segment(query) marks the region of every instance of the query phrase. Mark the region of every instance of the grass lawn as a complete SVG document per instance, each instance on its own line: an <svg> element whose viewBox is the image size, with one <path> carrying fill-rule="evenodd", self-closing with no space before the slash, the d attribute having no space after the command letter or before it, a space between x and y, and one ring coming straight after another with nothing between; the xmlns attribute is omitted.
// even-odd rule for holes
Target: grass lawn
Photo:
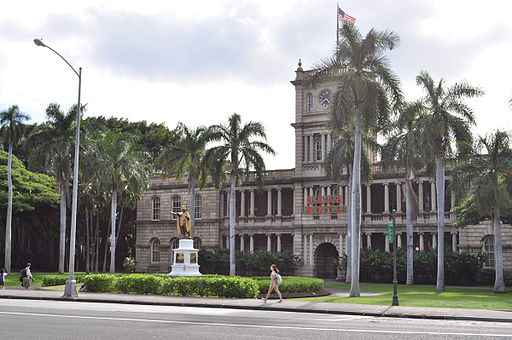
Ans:
<svg viewBox="0 0 512 340"><path fill-rule="evenodd" d="M446 288L446 292L436 293L435 286L412 286L398 285L398 296L400 306L430 307L449 308L469 308L482 309L505 310L512 310L512 294L510 291L505 294L497 294L493 293L492 288ZM361 291L381 293L379 296L370 296L354 298L352 297L334 297L330 296L310 298L299 298L294 300L323 302L344 303L379 305L391 305L393 293L393 285L389 284L368 284L362 283L360 286ZM333 288L346 290L350 290L350 284L328 284L326 288Z"/></svg>
<svg viewBox="0 0 512 340"><path fill-rule="evenodd" d="M5 277L5 285L8 286L21 286L21 282L19 280L21 273L19 272L11 272L10 274ZM32 274L35 280L31 283L32 287L34 285L42 285L43 283L43 279L44 277L49 276L59 275L58 273L54 272L32 272ZM75 272L75 274L86 274L83 272ZM66 277L68 276L67 272L66 274L61 275Z"/></svg>
<svg viewBox="0 0 512 340"><path fill-rule="evenodd" d="M44 287L44 289L52 290L61 291L63 292L65 288L65 285L58 285L56 286L52 286ZM76 285L78 286L78 284ZM80 287L76 287L78 288Z"/></svg>

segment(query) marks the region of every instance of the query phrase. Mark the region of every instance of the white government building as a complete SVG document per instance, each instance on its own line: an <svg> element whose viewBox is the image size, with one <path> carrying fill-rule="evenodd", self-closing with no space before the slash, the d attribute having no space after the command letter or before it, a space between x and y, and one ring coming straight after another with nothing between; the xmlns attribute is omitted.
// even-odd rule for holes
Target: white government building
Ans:
<svg viewBox="0 0 512 340"><path fill-rule="evenodd" d="M295 80L291 81L295 89L295 118L292 125L295 130L295 169L268 170L264 177L265 191L258 191L253 173L243 180L241 186L236 188L236 249L246 252L265 250L272 252L289 252L303 257L303 265L296 271L297 275L334 278L337 273L331 261L347 250L347 214L306 214L307 196L341 195L342 203L346 204L348 190L347 181L338 184L326 177L324 166L325 158L335 140L326 126L329 115L330 98L335 89L334 84L324 84L313 89L303 84L309 72L303 70L299 61ZM171 212L179 212L182 204L188 204L190 196L186 182L176 182L172 179L151 178L150 186L138 204L136 234L136 259L138 272L169 272L172 261L172 251L178 247L178 238L175 218ZM389 252L390 246L387 239L387 224L394 208L397 212L397 247L405 246L405 200L400 189L405 177L404 173L383 172L375 165L372 172L373 180L371 184L362 188L362 209L361 246ZM196 214L194 247L225 248L229 247L228 186L219 191L211 187L196 191ZM492 222L488 221L458 230L450 226L455 220L455 215L449 212L453 204L452 194L447 191L445 211L445 246L455 251L477 252L484 251L491 255L485 265L490 268L494 267ZM432 178L420 174L413 186L419 200L419 215L414 224L414 246L423 251L437 247L436 200L436 186ZM512 234L510 226L503 226L504 269L512 269Z"/></svg>

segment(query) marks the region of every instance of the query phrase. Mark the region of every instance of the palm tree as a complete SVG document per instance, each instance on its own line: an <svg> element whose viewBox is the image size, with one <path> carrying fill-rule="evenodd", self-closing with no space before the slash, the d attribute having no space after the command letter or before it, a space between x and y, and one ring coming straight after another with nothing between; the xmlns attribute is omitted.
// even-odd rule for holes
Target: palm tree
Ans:
<svg viewBox="0 0 512 340"><path fill-rule="evenodd" d="M64 273L67 203L70 199L69 194L69 184L71 177L72 153L74 149L76 106L72 106L66 115L60 110L60 105L53 103L46 108L46 114L48 121L31 137L29 143L33 146L31 156L31 162L42 165L46 169L53 172L58 186L61 197L60 202L60 235L59 258L59 273Z"/></svg>
<svg viewBox="0 0 512 340"><path fill-rule="evenodd" d="M104 179L106 185L110 187L111 193L111 244L110 273L115 273L116 228L117 202L118 193L127 182L145 187L147 182L147 174L146 170L142 164L142 154L136 150L133 136L121 133L107 132L98 145L99 151L99 162L102 166L98 171L99 176Z"/></svg>
<svg viewBox="0 0 512 340"><path fill-rule="evenodd" d="M325 164L325 169L328 176L338 183L346 179L350 190L353 171L352 171L354 152L354 122L352 119L350 124L342 127L341 129L333 128L333 132L337 137L332 149L327 153ZM361 176L363 181L367 183L371 182L371 165L368 156L368 149L372 150L376 150L378 146L375 140L366 135L362 145L363 149L362 151L361 168L362 172ZM351 272L351 215L348 213L347 240L347 260L346 283L350 282ZM350 210L350 203L347 208Z"/></svg>
<svg viewBox="0 0 512 340"><path fill-rule="evenodd" d="M29 119L30 117L20 111L18 105L14 105L0 113L0 124L2 127L7 126L7 140L9 145L8 150L8 164L7 169L8 191L8 202L6 218L5 254L4 263L6 271L9 273L11 272L11 235L12 213L13 187L11 173L13 144L15 144L20 139L20 126L22 126L24 121Z"/></svg>
<svg viewBox="0 0 512 340"><path fill-rule="evenodd" d="M396 170L405 169L405 190L406 204L407 266L406 285L414 285L413 272L413 227L412 223L413 215L413 207L417 207L417 198L414 194L412 182L416 176L417 171L423 168L424 164L423 159L423 142L421 138L421 132L418 126L417 122L422 113L422 106L421 102L415 102L411 103L405 103L398 118L392 125L395 127L392 131L387 142L381 150L383 170L393 169Z"/></svg>
<svg viewBox="0 0 512 340"><path fill-rule="evenodd" d="M191 219L191 238L194 238L195 214L195 191L198 180L201 187L206 184L208 173L207 165L204 157L207 143L212 140L212 130L206 128L201 126L196 129L190 129L185 125L180 123L177 130L181 132L180 137L177 141L163 150L157 160L158 166L163 169L164 175L169 176L176 175L176 180L180 180L186 176L188 184L190 196L190 200L189 211Z"/></svg>
<svg viewBox="0 0 512 340"><path fill-rule="evenodd" d="M450 87L446 88L443 78L436 85L431 77L427 72L423 71L416 79L417 84L423 87L425 91L423 102L425 114L420 121L425 134L424 142L424 148L432 152L435 168L435 175L437 194L438 255L436 291L440 292L444 291L444 217L445 195L445 157L452 154L452 141L458 141L472 142L470 127L475 123L473 111L469 106L465 104L464 99L482 95L483 91L464 82L457 83Z"/></svg>
<svg viewBox="0 0 512 340"><path fill-rule="evenodd" d="M313 86L317 83L330 81L335 82L337 87L332 105L332 121L341 126L345 124L351 119L355 119L355 131L353 173L351 192L350 210L352 225L352 249L352 271L350 295L354 297L360 296L359 281L359 259L360 251L359 242L361 218L361 161L362 127L367 131L376 130L384 125L391 112L390 95L395 106L399 104L402 96L398 77L391 71L385 52L397 46L399 39L395 33L388 31L381 32L373 29L363 38L358 29L354 26L344 25L341 30L341 39L333 58L322 61L312 72L310 82Z"/></svg>
<svg viewBox="0 0 512 340"><path fill-rule="evenodd" d="M512 181L512 150L510 146L511 135L502 131L497 131L486 138L480 138L476 146L466 145L460 156L462 164L456 167L453 174L453 184L456 190L457 200L465 199L469 193L473 199L480 216L492 216L494 233L495 278L494 293L506 293L503 272L501 220L501 212L510 207L512 200L511 194L506 188Z"/></svg>
<svg viewBox="0 0 512 340"><path fill-rule="evenodd" d="M265 164L260 152L261 151L274 155L275 153L271 146L266 143L266 134L263 125L258 122L252 122L242 125L240 115L234 113L229 118L228 125L215 125L211 127L212 131L212 140L218 140L224 144L208 149L205 158L209 165L213 182L219 185L226 171L229 176L230 191L229 200L230 248L230 276L236 275L235 266L235 217L236 211L235 202L235 188L236 184L240 179L244 169L246 173L253 168L256 173L256 178L259 186L263 186L263 181L262 176L265 169ZM264 140L250 140L255 137L259 137Z"/></svg>

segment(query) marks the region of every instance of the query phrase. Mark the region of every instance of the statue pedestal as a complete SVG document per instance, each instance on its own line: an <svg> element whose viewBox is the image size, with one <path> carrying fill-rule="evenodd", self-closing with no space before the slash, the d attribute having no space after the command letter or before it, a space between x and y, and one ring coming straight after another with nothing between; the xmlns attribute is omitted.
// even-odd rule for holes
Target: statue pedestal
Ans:
<svg viewBox="0 0 512 340"><path fill-rule="evenodd" d="M176 249L174 249L174 254L173 261L172 270L169 276L174 277L182 276L185 277L199 277L203 275L199 272L198 257L198 249L193 248L193 239L180 239L179 242L179 247Z"/></svg>

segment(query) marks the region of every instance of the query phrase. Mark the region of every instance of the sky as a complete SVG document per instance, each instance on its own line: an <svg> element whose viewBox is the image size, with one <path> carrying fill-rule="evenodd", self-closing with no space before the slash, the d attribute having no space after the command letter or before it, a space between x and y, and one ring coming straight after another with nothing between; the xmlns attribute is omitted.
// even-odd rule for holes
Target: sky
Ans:
<svg viewBox="0 0 512 340"><path fill-rule="evenodd" d="M331 0L257 0L135 1L128 0L28 1L3 1L0 6L0 111L16 104L37 123L45 122L45 110L49 103L57 102L66 110L77 102L78 78L67 65L49 50L35 45L32 39L39 38L66 58L75 69L82 67L82 103L87 103L86 116L112 116L165 124L172 129L180 121L191 127L225 123L233 112L241 114L243 122L258 121L265 125L269 142L277 152L276 156L265 156L268 170L294 168L294 131L291 126L295 113L295 92L292 84L299 57L306 70L333 54L336 40L336 2ZM388 54L392 68L400 78L406 100L416 100L423 94L414 79L424 69L437 81L442 77L448 85L464 80L483 89L485 96L467 101L475 112L477 124L473 131L480 136L498 129L512 130L512 111L508 102L512 97L512 21L510 17L512 2L491 0L485 2L450 0L349 0L340 2L340 7L356 20L357 26L364 35L372 28L393 31L400 36L401 44Z"/></svg>

